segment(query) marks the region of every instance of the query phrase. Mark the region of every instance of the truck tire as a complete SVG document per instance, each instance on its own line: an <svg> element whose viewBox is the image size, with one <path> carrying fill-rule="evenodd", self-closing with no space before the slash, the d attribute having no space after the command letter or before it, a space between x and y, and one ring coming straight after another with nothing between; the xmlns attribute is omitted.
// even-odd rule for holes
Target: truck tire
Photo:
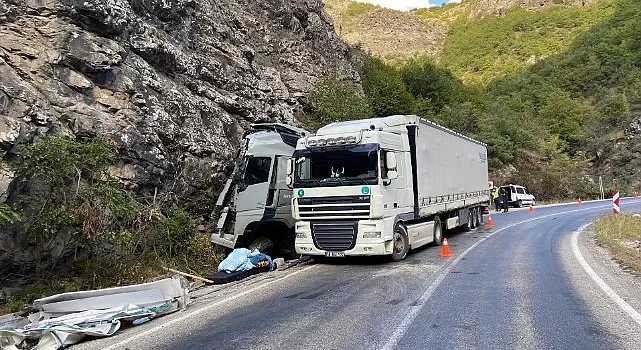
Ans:
<svg viewBox="0 0 641 350"><path fill-rule="evenodd" d="M443 234L443 228L440 217L435 215L434 220L434 227L433 236L434 240L433 241L435 245L439 246L442 244Z"/></svg>
<svg viewBox="0 0 641 350"><path fill-rule="evenodd" d="M268 255L272 255L275 246L272 240L266 237L258 237L247 247L251 251L257 249L262 253L264 253Z"/></svg>
<svg viewBox="0 0 641 350"><path fill-rule="evenodd" d="M406 230L404 226L400 224L398 224L395 229L392 242L392 259L397 262L405 259L408 253L409 249L409 238Z"/></svg>
<svg viewBox="0 0 641 350"><path fill-rule="evenodd" d="M476 209L475 207L475 219L476 227L480 227L483 220L482 219L482 215L483 215L481 207L477 207Z"/></svg>
<svg viewBox="0 0 641 350"><path fill-rule="evenodd" d="M474 212L473 208L469 208L468 213L468 219L466 224L462 225L462 228L464 232L468 232L474 229L474 223L475 221L474 216Z"/></svg>
<svg viewBox="0 0 641 350"><path fill-rule="evenodd" d="M221 256L227 257L232 250L233 249L229 248L219 245L212 243L211 244L212 250L215 255L223 255Z"/></svg>
<svg viewBox="0 0 641 350"><path fill-rule="evenodd" d="M522 206L522 200L518 200L516 206L519 208L523 207Z"/></svg>

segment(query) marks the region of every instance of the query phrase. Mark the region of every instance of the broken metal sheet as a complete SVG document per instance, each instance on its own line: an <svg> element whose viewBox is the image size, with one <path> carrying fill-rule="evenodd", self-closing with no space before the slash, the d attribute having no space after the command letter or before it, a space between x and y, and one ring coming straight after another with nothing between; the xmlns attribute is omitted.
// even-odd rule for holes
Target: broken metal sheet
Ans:
<svg viewBox="0 0 641 350"><path fill-rule="evenodd" d="M188 301L187 281L179 276L169 279L138 285L105 289L101 290L66 293L36 300L33 305L41 311L29 316L30 323L21 328L0 329L0 349L56 350L81 341L85 336L102 337L113 335L121 326L121 321L133 321L133 324L139 324L138 320L147 320L185 308ZM128 302L128 300L141 302L141 305Z"/></svg>
<svg viewBox="0 0 641 350"><path fill-rule="evenodd" d="M65 293L35 300L32 305L41 312L37 319L58 316L62 314L94 309L103 309L121 306L125 304L134 304L142 306L151 306L169 300L178 299L180 309L184 308L188 300L188 294L186 281L180 275L172 278L142 284L96 290ZM35 321L30 316L30 321Z"/></svg>

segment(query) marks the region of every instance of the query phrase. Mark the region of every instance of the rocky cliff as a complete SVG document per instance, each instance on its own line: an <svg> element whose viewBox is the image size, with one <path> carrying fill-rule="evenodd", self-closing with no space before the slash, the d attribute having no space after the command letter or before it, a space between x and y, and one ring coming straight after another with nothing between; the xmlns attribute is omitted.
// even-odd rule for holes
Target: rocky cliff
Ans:
<svg viewBox="0 0 641 350"><path fill-rule="evenodd" d="M78 137L100 136L109 139L123 160L113 171L120 179L142 192L164 191L173 193L196 213L207 214L230 169L231 162L243 131L253 122L272 121L295 123L305 105L306 97L320 74L329 70L359 84L358 74L350 62L350 48L336 36L330 17L324 12L321 0L2 0L0 4L0 155L8 159L14 155L17 146L47 133L61 132Z"/></svg>

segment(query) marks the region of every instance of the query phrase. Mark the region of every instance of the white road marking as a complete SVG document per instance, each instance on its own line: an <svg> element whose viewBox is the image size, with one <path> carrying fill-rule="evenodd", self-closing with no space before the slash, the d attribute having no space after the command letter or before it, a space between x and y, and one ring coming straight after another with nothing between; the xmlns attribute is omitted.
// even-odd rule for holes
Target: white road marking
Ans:
<svg viewBox="0 0 641 350"><path fill-rule="evenodd" d="M241 297L255 292L273 283L279 282L315 267L319 265L312 265L286 275L282 277L254 287L254 288L249 289L211 304L203 306L203 307L192 312L186 312L181 316L159 324L142 332L133 335L127 338L113 344L105 348L104 350L109 350L122 349L124 344L130 343L136 339L141 338L153 333L157 332L162 328L171 326L173 324L183 321L188 318L192 318L215 307Z"/></svg>
<svg viewBox="0 0 641 350"><path fill-rule="evenodd" d="M392 350L406 333L416 317L432 296L434 292L453 268L470 252L480 244L494 235L512 227L549 217L583 211L607 208L610 208L610 205L588 208L578 209L546 215L529 219L506 226L493 232L488 233L467 249L462 253L448 265L440 271L434 280L423 293L415 306L411 306L409 311L405 316L400 324L396 328L384 346L379 349L384 350Z"/></svg>
<svg viewBox="0 0 641 350"><path fill-rule="evenodd" d="M585 228L593 223L591 223L584 225L574 232L571 239L571 245L573 253L579 263L591 278L606 294L614 302L638 324L641 325L641 314L618 295L606 282L601 279L595 271L594 271L583 257L578 244L578 238L580 233L585 230Z"/></svg>

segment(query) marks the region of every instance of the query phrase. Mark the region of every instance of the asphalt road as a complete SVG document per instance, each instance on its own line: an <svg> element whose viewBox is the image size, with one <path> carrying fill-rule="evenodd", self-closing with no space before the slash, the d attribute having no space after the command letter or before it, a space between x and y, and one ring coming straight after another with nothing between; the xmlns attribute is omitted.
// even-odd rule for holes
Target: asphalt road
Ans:
<svg viewBox="0 0 641 350"><path fill-rule="evenodd" d="M198 299L198 303L188 311L168 316L126 331L115 337L82 344L78 348L137 349L503 349L638 349L641 342L641 326L609 299L581 267L571 251L570 239L573 232L598 216L611 210L609 202L592 202L584 204L536 208L534 214L524 210L511 210L506 214L492 212L495 229L482 228L471 232L449 232L448 237L455 258L439 259L440 247L429 247L413 252L404 262L394 263L379 259L335 260L320 264L312 264L251 284L238 286ZM622 200L623 210L641 210L640 200ZM623 283L618 290L624 295L634 295ZM607 274L618 266L613 265L598 271Z"/></svg>

